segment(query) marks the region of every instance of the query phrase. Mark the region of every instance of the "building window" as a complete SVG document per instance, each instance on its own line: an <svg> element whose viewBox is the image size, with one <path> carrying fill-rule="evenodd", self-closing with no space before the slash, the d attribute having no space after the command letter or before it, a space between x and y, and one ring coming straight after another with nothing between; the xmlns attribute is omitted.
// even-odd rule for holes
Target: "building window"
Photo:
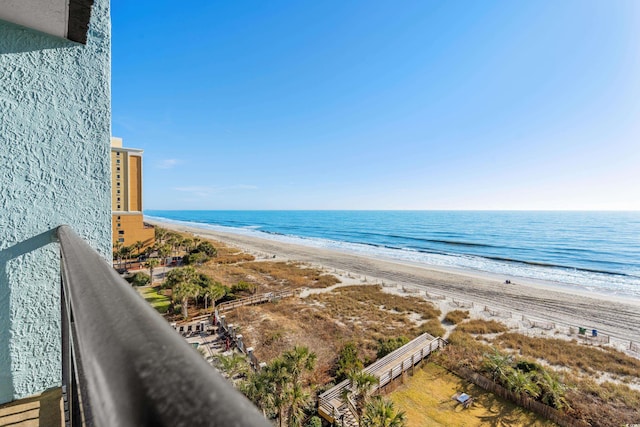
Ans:
<svg viewBox="0 0 640 427"><path fill-rule="evenodd" d="M117 186L120 186L120 182L117 182Z"/></svg>
<svg viewBox="0 0 640 427"><path fill-rule="evenodd" d="M118 222L121 218L121 216L117 216L117 217Z"/></svg>
<svg viewBox="0 0 640 427"><path fill-rule="evenodd" d="M119 172L120 171L120 167L119 166L115 169Z"/></svg>
<svg viewBox="0 0 640 427"><path fill-rule="evenodd" d="M118 164L120 164L120 159L117 159L116 162Z"/></svg>
<svg viewBox="0 0 640 427"><path fill-rule="evenodd" d="M123 238L119 238L118 241L122 243L123 243L125 239Z"/></svg>
<svg viewBox="0 0 640 427"><path fill-rule="evenodd" d="M116 152L116 155L119 156L120 156L120 152Z"/></svg>
<svg viewBox="0 0 640 427"><path fill-rule="evenodd" d="M118 232L119 235L124 235L124 230L121 230L119 231Z"/></svg>
<svg viewBox="0 0 640 427"><path fill-rule="evenodd" d="M120 175L119 174L115 177L118 179L120 179Z"/></svg>
<svg viewBox="0 0 640 427"><path fill-rule="evenodd" d="M117 205L117 209L121 209L121 205Z"/></svg>
<svg viewBox="0 0 640 427"><path fill-rule="evenodd" d="M120 190L118 188L117 193L118 194L120 194Z"/></svg>
<svg viewBox="0 0 640 427"><path fill-rule="evenodd" d="M119 228L121 227L121 223L118 222L117 225L118 229Z"/></svg>
<svg viewBox="0 0 640 427"><path fill-rule="evenodd" d="M117 201L120 202L121 200L121 198L119 197L117 197Z"/></svg>

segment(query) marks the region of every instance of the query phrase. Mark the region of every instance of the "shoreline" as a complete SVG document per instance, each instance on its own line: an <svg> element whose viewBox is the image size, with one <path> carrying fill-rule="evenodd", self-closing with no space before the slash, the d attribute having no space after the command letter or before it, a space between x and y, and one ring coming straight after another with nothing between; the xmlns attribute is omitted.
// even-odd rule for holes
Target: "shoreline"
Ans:
<svg viewBox="0 0 640 427"><path fill-rule="evenodd" d="M614 338L636 342L640 341L640 300L613 295L604 295L559 284L527 279L510 284L504 284L505 277L485 272L407 262L395 259L363 255L335 249L319 248L270 239L167 222L154 218L146 222L176 231L186 232L219 241L247 252L267 256L275 255L277 260L289 260L311 263L328 269L341 270L388 283L419 288L427 291L515 312L533 318L576 327L580 326L600 331Z"/></svg>

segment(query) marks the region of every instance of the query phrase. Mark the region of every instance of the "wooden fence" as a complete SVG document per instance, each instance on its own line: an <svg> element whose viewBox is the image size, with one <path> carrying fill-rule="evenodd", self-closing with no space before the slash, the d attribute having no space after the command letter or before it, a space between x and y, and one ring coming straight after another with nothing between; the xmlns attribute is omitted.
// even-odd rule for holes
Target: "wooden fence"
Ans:
<svg viewBox="0 0 640 427"><path fill-rule="evenodd" d="M546 321L534 320L528 318L523 315L522 318L522 322L532 328L536 328L548 330L555 329L556 326L555 323Z"/></svg>
<svg viewBox="0 0 640 427"><path fill-rule="evenodd" d="M243 339L243 335L239 333L238 327L233 324L227 322L226 317L216 312L215 318L218 326L229 338L238 349L240 351L247 356L250 365L254 371L260 370L263 366L255 356L253 347L247 347Z"/></svg>
<svg viewBox="0 0 640 427"><path fill-rule="evenodd" d="M462 308L471 308L474 306L473 302L463 301L462 300L452 299L452 303L457 307Z"/></svg>
<svg viewBox="0 0 640 427"><path fill-rule="evenodd" d="M489 379L467 368L460 367L453 370L457 375L470 381L485 390L495 394L505 399L513 402L519 406L532 411L564 427L589 427L589 424L571 417L552 407L535 400L525 395L515 393L509 390Z"/></svg>
<svg viewBox="0 0 640 427"><path fill-rule="evenodd" d="M435 300L446 300L446 296L439 294L431 293L427 291L425 291L425 294L428 299Z"/></svg>
<svg viewBox="0 0 640 427"><path fill-rule="evenodd" d="M498 317L507 318L511 318L513 314L509 311L493 309L487 306L485 306L483 311L487 313L491 316Z"/></svg>

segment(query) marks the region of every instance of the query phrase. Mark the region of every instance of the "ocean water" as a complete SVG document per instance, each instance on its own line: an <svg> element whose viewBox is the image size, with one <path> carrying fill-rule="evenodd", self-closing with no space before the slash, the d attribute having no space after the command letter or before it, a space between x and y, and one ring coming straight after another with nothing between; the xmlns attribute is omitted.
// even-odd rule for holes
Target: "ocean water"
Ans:
<svg viewBox="0 0 640 427"><path fill-rule="evenodd" d="M318 247L345 250L359 254L379 256L443 267L461 268L496 274L515 280L522 278L541 280L601 293L640 298L640 212L606 212L440 211L153 211L145 211L145 217L172 221L203 228L231 232Z"/></svg>

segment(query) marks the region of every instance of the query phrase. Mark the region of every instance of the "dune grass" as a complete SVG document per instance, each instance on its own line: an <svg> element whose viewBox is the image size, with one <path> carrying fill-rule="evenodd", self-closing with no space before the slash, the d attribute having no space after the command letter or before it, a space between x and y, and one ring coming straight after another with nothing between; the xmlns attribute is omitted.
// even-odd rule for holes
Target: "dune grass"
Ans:
<svg viewBox="0 0 640 427"><path fill-rule="evenodd" d="M507 333L499 335L493 342L503 347L519 350L520 353L536 358L541 358L553 365L576 368L586 372L602 371L623 376L640 377L640 360L611 348L603 348L583 345L577 342L553 338L547 338L531 337L515 333Z"/></svg>
<svg viewBox="0 0 640 427"><path fill-rule="evenodd" d="M449 312L448 312L444 318L443 321L451 324L457 324L463 321L464 320L469 318L469 311L458 310L454 310Z"/></svg>
<svg viewBox="0 0 640 427"><path fill-rule="evenodd" d="M456 328L456 330L472 334L489 334L496 333L505 332L509 329L503 324L494 320L472 319L459 324Z"/></svg>
<svg viewBox="0 0 640 427"><path fill-rule="evenodd" d="M555 426L555 424L533 413L504 400L454 375L445 369L433 363L427 363L402 385L388 396L393 401L396 408L405 412L407 417L407 427L440 426L483 426L487 425L506 426ZM473 397L474 402L470 408L465 409L451 397L457 392L464 392Z"/></svg>

